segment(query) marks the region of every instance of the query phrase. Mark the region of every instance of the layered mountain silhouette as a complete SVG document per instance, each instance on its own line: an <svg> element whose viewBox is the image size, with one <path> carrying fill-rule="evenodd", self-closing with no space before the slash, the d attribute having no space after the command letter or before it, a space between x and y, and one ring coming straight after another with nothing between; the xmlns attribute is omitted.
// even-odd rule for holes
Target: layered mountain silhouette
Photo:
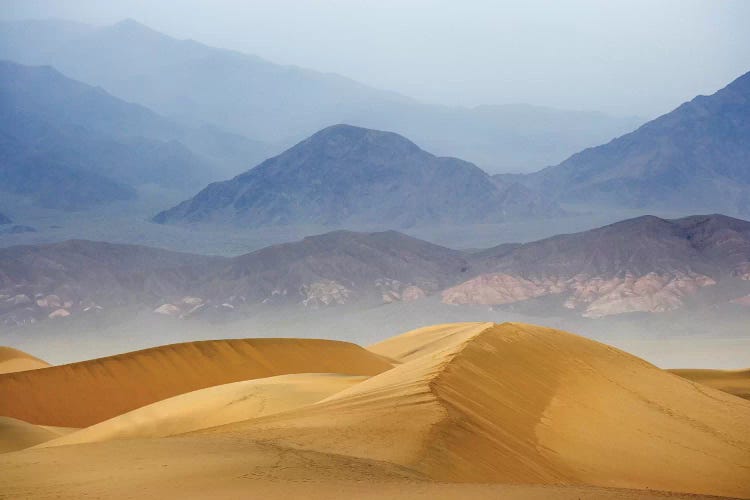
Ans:
<svg viewBox="0 0 750 500"><path fill-rule="evenodd" d="M162 114L190 124L203 123L214 124L245 136L287 147L330 124L343 123L394 131L412 138L436 154L460 156L494 171L528 171L555 163L583 148L600 143L630 130L642 122L638 119L613 117L599 113L568 111L525 105L485 106L470 109L428 105L394 93L374 89L340 76L289 66L276 65L255 56L210 47L191 40L176 40L129 19L111 26L95 27L59 21L29 21L0 23L0 57L28 64L49 64L71 77L103 88L122 99L144 105Z"/></svg>
<svg viewBox="0 0 750 500"><path fill-rule="evenodd" d="M736 214L750 214L750 73L746 73L713 95L699 96L630 133L603 145L581 151L558 165L529 176L524 182L531 186L540 187L560 200L639 208L661 208L699 210L714 210Z"/></svg>
<svg viewBox="0 0 750 500"><path fill-rule="evenodd" d="M0 156L0 189L29 197L41 205L56 208L84 208L101 203L132 198L138 185L153 184L167 188L194 189L209 181L240 170L244 162L259 158L261 149L252 141L217 130L195 129L178 125L138 105L130 104L112 96L100 89L69 79L51 67L31 67L0 61Z"/></svg>
<svg viewBox="0 0 750 500"><path fill-rule="evenodd" d="M136 246L77 241L48 245L11 247L0 251L0 320L11 325L92 312L125 305L144 308L161 314L184 317L207 314L229 314L255 305L315 308L357 303L372 304L419 301L434 295L447 304L500 306L521 303L531 314L569 313L593 318L634 312L656 313L715 304L742 309L750 304L750 222L717 215L668 220L647 216L580 233L558 236L526 244L508 244L478 252L463 252L428 243L393 231L366 233L337 231L231 258L199 256Z"/></svg>
<svg viewBox="0 0 750 500"><path fill-rule="evenodd" d="M580 233L559 236L521 245L504 245L475 254L473 260L476 269L482 269L482 273L468 281L443 292L443 301L455 304L509 304L547 296L558 297L566 308L579 311L585 316L597 317L628 312L660 312L681 308L704 288L714 290L718 284L726 285L733 283L740 290L750 289L750 222L720 215L711 215L669 220L646 216L620 222L609 226Z"/></svg>
<svg viewBox="0 0 750 500"><path fill-rule="evenodd" d="M153 221L161 223L222 222L254 227L271 225L320 224L339 227L358 224L404 227L422 224L499 222L507 218L559 214L556 205L546 203L527 190L520 190L511 185L501 185L473 164L454 158L437 157L422 150L412 142L397 134L344 125L336 125L322 130L283 153L228 181L211 184L191 199L156 216Z"/></svg>

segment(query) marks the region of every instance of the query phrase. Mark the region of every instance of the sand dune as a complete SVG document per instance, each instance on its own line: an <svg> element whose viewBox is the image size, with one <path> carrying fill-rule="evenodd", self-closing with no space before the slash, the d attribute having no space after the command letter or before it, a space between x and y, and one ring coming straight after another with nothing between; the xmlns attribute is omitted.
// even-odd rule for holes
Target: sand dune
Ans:
<svg viewBox="0 0 750 500"><path fill-rule="evenodd" d="M4 453L23 449L49 441L62 436L71 431L67 429L41 426L32 424L13 418L0 416L0 453Z"/></svg>
<svg viewBox="0 0 750 500"><path fill-rule="evenodd" d="M273 414L315 403L333 394L365 380L367 376L354 376L335 374L292 374L231 383L194 391L153 403L43 444L44 447L123 439L169 436Z"/></svg>
<svg viewBox="0 0 750 500"><path fill-rule="evenodd" d="M724 393L673 376L640 359L600 343L552 329L520 324L486 325L459 324L449 328L420 330L372 347L377 353L408 360L400 365L310 407L206 431L246 439L263 439L280 445L400 464L431 479L443 481L557 484L583 484L735 496L750 496L750 403Z"/></svg>
<svg viewBox="0 0 750 500"><path fill-rule="evenodd" d="M50 367L50 364L44 361L22 351L10 347L0 346L0 374Z"/></svg>
<svg viewBox="0 0 750 500"><path fill-rule="evenodd" d="M750 497L750 402L676 376L617 349L569 333L525 324L460 323L419 329L370 346L371 352L348 343L274 339L182 344L95 360L86 368L57 367L0 376L0 390L21 395L14 387L54 394L54 376L61 378L62 395L84 405L100 395L110 410L141 395L137 384L181 389L182 393L26 450L0 455L0 491L10 497L105 497L178 498L235 498L251 492L262 498L546 498L623 499L688 498L688 494ZM249 379L188 392L183 389L195 380L193 371L214 381L224 372ZM328 372L361 373L355 376L303 372L311 366L327 365ZM12 425L32 434L41 427L13 420ZM66 413L64 404L29 407ZM89 391L82 399L74 390Z"/></svg>
<svg viewBox="0 0 750 500"><path fill-rule="evenodd" d="M391 368L382 358L356 345L345 342L307 339L245 339L239 340L204 341L170 345L77 363L36 370L0 375L0 415L11 416L31 423L73 427L86 427L148 404L180 394L217 385L246 380L295 373L338 373L352 375L375 375Z"/></svg>
<svg viewBox="0 0 750 500"><path fill-rule="evenodd" d="M750 369L740 370L691 369L671 369L670 372L692 381L709 386L727 393L746 399L750 400Z"/></svg>

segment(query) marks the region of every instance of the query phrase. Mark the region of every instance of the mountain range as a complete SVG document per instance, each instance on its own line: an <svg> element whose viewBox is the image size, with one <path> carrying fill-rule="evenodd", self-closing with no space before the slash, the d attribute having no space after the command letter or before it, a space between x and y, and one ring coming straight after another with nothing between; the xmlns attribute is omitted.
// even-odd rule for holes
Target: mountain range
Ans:
<svg viewBox="0 0 750 500"><path fill-rule="evenodd" d="M750 280L750 222L719 215L666 220L651 216L644 216L581 233L562 235L522 245L502 245L473 255L473 261L482 274L442 293L443 302L455 304L511 304L541 297L556 297L563 306L589 317L598 317L629 312L659 312L682 308L704 289L715 292L719 283L743 290L749 288L739 283Z"/></svg>
<svg viewBox="0 0 750 500"><path fill-rule="evenodd" d="M26 196L41 205L56 208L85 208L101 203L134 198L137 187L147 184L176 189L195 189L209 181L240 170L249 161L263 157L266 151L258 144L241 137L214 129L184 127L164 118L141 106L125 102L102 90L70 79L50 67L32 67L0 61L0 138L2 142L0 172L2 190Z"/></svg>
<svg viewBox="0 0 750 500"><path fill-rule="evenodd" d="M409 137L437 154L462 157L494 172L530 171L556 163L573 153L627 132L642 122L640 118L608 116L602 113L560 110L522 104L461 108L426 104L395 93L375 89L334 74L317 72L297 67L276 65L255 56L210 47L192 40L177 40L129 19L110 26L96 27L62 21L61 20L0 22L0 57L31 65L51 65L70 77L104 89L119 98L143 105L163 115L190 125L211 124L272 145L279 151L331 124L346 123L364 127L393 131Z"/></svg>
<svg viewBox="0 0 750 500"><path fill-rule="evenodd" d="M750 222L718 215L666 220L650 216L627 220L598 229L522 244L508 244L477 252L457 251L422 241L394 231L371 233L337 231L291 243L274 246L233 258L198 256L136 246L77 241L49 245L12 247L0 250L0 317L5 324L22 324L38 320L93 312L129 304L173 316L239 312L250 306L296 306L315 308L354 303L382 304L426 300L432 295L447 305L522 306L532 314L566 313L593 318L634 312L653 313L717 304L740 308L750 304Z"/></svg>
<svg viewBox="0 0 750 500"><path fill-rule="evenodd" d="M530 175L511 177L533 188L538 188L558 201L644 209L692 210L713 210L733 214L750 215L750 73L746 73L712 95L699 96L630 133L599 146L583 150L560 164Z"/></svg>
<svg viewBox="0 0 750 500"><path fill-rule="evenodd" d="M154 221L161 223L221 222L253 227L273 225L316 224L339 227L361 225L387 225L391 227L408 227L416 225L498 222L508 218L557 215L562 211L521 186L497 182L475 165L458 159L438 157L424 151L408 140L394 133L377 131L346 125L339 125L326 128L281 154L230 180L211 184L193 198L155 216Z"/></svg>

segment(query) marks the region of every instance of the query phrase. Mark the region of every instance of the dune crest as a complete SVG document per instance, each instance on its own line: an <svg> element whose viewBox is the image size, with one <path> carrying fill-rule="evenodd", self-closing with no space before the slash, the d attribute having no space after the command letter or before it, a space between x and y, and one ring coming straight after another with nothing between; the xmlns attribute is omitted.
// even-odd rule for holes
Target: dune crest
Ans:
<svg viewBox="0 0 750 500"><path fill-rule="evenodd" d="M421 330L372 346L374 352L407 360L403 364L343 391L314 406L206 431L269 441L280 445L396 463L439 481L557 484L578 484L736 496L750 496L750 403L724 393L677 378L642 360L614 348L575 335L543 327L511 323L492 325L477 323Z"/></svg>
<svg viewBox="0 0 750 500"><path fill-rule="evenodd" d="M45 368L51 366L49 363L22 351L10 347L0 346L0 374Z"/></svg>
<svg viewBox="0 0 750 500"><path fill-rule="evenodd" d="M296 373L335 373L371 376L390 369L391 365L383 359L359 346L346 342L309 339L238 339L192 342L164 346L82 362L36 370L0 375L0 413L32 423L70 427L86 427L157 401L188 392L226 383Z"/></svg>

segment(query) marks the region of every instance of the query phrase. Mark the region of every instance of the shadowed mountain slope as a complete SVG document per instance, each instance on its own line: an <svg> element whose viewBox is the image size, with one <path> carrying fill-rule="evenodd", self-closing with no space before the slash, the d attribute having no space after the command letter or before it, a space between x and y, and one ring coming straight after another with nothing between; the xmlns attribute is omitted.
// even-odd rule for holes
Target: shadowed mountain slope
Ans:
<svg viewBox="0 0 750 500"><path fill-rule="evenodd" d="M750 213L750 89L750 73L746 73L713 95L697 97L672 111L609 143L581 151L560 164L529 176L525 181L528 185L538 187L560 200L640 208L663 208L696 211L714 210L732 214L746 215Z"/></svg>
<svg viewBox="0 0 750 500"><path fill-rule="evenodd" d="M506 219L560 213L558 208L508 186L503 187L475 165L453 158L436 157L397 134L344 125L337 125L322 130L283 153L230 180L212 184L191 199L154 217L158 223L215 222L257 226L300 224L320 224L337 227L366 224L392 227L407 227L415 225L496 222Z"/></svg>

